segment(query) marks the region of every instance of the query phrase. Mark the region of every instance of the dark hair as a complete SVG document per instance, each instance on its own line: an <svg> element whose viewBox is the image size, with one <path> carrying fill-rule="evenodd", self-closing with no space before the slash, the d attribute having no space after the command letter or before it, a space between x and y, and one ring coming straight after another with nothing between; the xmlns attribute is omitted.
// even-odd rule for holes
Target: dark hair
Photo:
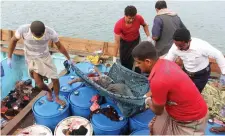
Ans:
<svg viewBox="0 0 225 136"><path fill-rule="evenodd" d="M127 6L125 9L125 11L124 11L126 16L131 16L132 17L136 15L137 14L137 10L135 6L129 5L131 6Z"/></svg>
<svg viewBox="0 0 225 136"><path fill-rule="evenodd" d="M161 9L167 8L167 5L165 1L164 0L160 0L156 2L155 7L155 8L160 10Z"/></svg>
<svg viewBox="0 0 225 136"><path fill-rule="evenodd" d="M36 21L32 22L32 23L30 27L32 34L33 32L35 36L42 36L45 31L45 27L44 23L43 23L40 21Z"/></svg>
<svg viewBox="0 0 225 136"><path fill-rule="evenodd" d="M151 59L156 60L158 59L158 53L156 49L152 43L148 41L144 41L140 43L133 49L132 54L133 57L143 61L143 60L147 59Z"/></svg>
<svg viewBox="0 0 225 136"><path fill-rule="evenodd" d="M187 43L190 41L191 37L189 30L185 28L180 28L182 29L177 29L174 34L173 36L173 40L178 41L185 41Z"/></svg>

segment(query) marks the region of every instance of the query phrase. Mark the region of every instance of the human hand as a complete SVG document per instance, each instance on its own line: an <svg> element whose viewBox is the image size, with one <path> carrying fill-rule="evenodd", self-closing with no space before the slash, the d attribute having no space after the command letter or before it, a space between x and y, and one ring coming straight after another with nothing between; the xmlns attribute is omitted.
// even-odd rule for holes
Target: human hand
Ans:
<svg viewBox="0 0 225 136"><path fill-rule="evenodd" d="M71 60L67 60L68 64L71 65L75 63L70 59Z"/></svg>
<svg viewBox="0 0 225 136"><path fill-rule="evenodd" d="M8 68L12 68L12 59L10 58L7 59L7 65L10 67Z"/></svg>
<svg viewBox="0 0 225 136"><path fill-rule="evenodd" d="M220 85L224 87L225 87L225 75L221 75L220 78Z"/></svg>
<svg viewBox="0 0 225 136"><path fill-rule="evenodd" d="M114 56L113 57L113 63L116 63L117 58Z"/></svg>
<svg viewBox="0 0 225 136"><path fill-rule="evenodd" d="M149 35L147 38L147 41L151 42L155 47L155 42Z"/></svg>
<svg viewBox="0 0 225 136"><path fill-rule="evenodd" d="M152 103L151 97L147 97L145 100L145 104L148 105Z"/></svg>

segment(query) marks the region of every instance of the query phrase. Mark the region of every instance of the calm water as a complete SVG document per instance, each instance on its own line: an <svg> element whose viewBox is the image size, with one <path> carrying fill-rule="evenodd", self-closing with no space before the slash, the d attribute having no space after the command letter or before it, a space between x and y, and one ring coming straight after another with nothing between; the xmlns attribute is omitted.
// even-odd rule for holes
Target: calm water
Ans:
<svg viewBox="0 0 225 136"><path fill-rule="evenodd" d="M56 1L46 1L24 2L7 2L5 1L1 3L2 8L1 17L1 27L7 29L16 29L20 25L27 23L30 23L35 20L41 20L47 25L54 28L60 35L81 38L97 40L108 41L113 41L113 31L114 25L117 20L123 16L124 12L124 8L128 5L133 5L137 7L138 13L142 15L150 26L150 30L151 29L154 16L156 14L154 9L155 1L138 1L133 2L125 1L94 1L90 2L74 1L67 1L62 2ZM225 1L184 1L171 1L167 2L169 8L177 12L185 24L191 32L192 36L204 39L225 53L225 11L224 4L225 6ZM146 38L142 29L141 30L142 39Z"/></svg>

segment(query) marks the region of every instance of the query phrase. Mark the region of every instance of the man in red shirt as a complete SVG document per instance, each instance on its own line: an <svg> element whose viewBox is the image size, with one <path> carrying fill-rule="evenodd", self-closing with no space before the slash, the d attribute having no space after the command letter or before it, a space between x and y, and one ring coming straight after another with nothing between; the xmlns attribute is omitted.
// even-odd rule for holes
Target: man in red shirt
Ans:
<svg viewBox="0 0 225 136"><path fill-rule="evenodd" d="M149 106L152 111L156 114L156 117L151 121L149 125L151 134L158 135L203 135L206 127L207 121L207 106L203 98L199 92L197 88L190 78L182 70L177 64L171 61L163 59L159 59L158 54L153 44L147 41L143 41L131 51L137 66L144 72L150 73L149 80L150 85L151 89L151 93L147 94L146 102Z"/></svg>
<svg viewBox="0 0 225 136"><path fill-rule="evenodd" d="M115 47L113 56L113 61L116 62L116 57L119 49L120 56L120 60L122 65L127 68L132 70L133 68L134 59L133 58L131 54L132 51L134 47L138 44L140 40L140 36L139 29L141 25L142 25L147 36L149 41L150 40L153 41L150 36L148 26L145 22L142 16L138 15L137 14L137 9L133 6L127 6L125 9L125 16L118 20L114 27L115 41Z"/></svg>

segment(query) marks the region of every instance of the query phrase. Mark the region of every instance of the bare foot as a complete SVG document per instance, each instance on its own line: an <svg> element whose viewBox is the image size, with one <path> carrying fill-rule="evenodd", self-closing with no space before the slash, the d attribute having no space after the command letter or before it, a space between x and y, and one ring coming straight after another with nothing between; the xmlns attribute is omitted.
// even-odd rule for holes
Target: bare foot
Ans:
<svg viewBox="0 0 225 136"><path fill-rule="evenodd" d="M51 92L47 92L47 100L51 102L53 101L52 94Z"/></svg>
<svg viewBox="0 0 225 136"><path fill-rule="evenodd" d="M221 126L223 127L213 127L209 130L212 132L216 133L225 132L225 126Z"/></svg>
<svg viewBox="0 0 225 136"><path fill-rule="evenodd" d="M59 105L64 106L66 105L66 102L58 98L55 99L55 100Z"/></svg>

